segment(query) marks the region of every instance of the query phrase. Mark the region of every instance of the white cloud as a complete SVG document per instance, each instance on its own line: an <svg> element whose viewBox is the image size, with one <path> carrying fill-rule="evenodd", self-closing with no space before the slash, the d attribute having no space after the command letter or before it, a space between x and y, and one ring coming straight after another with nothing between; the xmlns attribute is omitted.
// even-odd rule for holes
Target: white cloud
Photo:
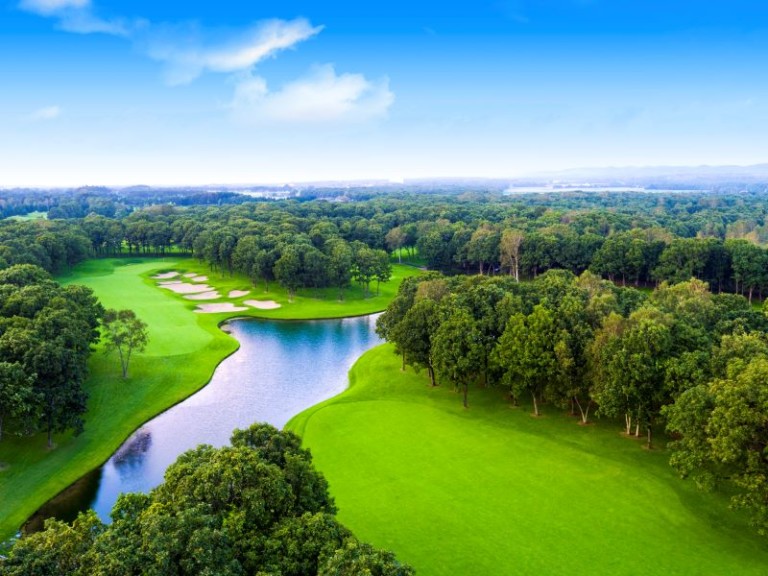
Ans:
<svg viewBox="0 0 768 576"><path fill-rule="evenodd" d="M101 33L118 36L129 36L131 27L122 20L106 20L96 16L92 12L90 0L22 0L19 5L21 9L43 16L57 19L59 27L65 31L82 34Z"/></svg>
<svg viewBox="0 0 768 576"><path fill-rule="evenodd" d="M168 64L167 79L170 84L183 84L191 81L204 72L235 72L249 69L257 63L316 35L322 30L322 26L313 27L307 19L299 18L290 21L278 20L270 20L262 22L239 34L222 42L207 42L197 39L198 34L188 32L181 34L175 30L151 30L147 31L146 50L151 58Z"/></svg>
<svg viewBox="0 0 768 576"><path fill-rule="evenodd" d="M105 20L97 17L87 11L78 11L70 14L62 15L60 20L59 25L65 31L82 34L100 33L118 36L129 36L134 25L125 22L121 20Z"/></svg>
<svg viewBox="0 0 768 576"><path fill-rule="evenodd" d="M328 64L316 68L307 76L284 85L280 90L270 91L264 78L249 75L238 81L231 107L233 117L239 121L256 124L301 124L356 123L369 121L384 116L394 101L394 94L390 91L388 78L384 78L374 82L367 80L362 74L345 74L337 75L333 66Z"/></svg>
<svg viewBox="0 0 768 576"><path fill-rule="evenodd" d="M286 84L271 92L265 79L253 74L254 67L260 62L315 36L323 30L323 26L314 26L306 19L281 20L277 19L261 21L248 28L233 31L203 29L193 24L159 25L140 19L103 19L95 15L91 0L20 0L19 8L56 20L60 29L81 34L101 33L125 37L140 52L165 65L167 82L173 85L186 84L208 72L231 74L235 80L235 91L230 107L232 115L238 121L260 124L324 124L361 123L385 116L394 100L387 77L373 82L361 74L337 74L332 65L319 66L306 76ZM34 120L52 119L59 115L58 106L36 111Z"/></svg>
<svg viewBox="0 0 768 576"><path fill-rule="evenodd" d="M59 117L61 113L61 109L58 105L54 105L41 108L35 111L29 115L29 119L34 121L38 121L51 120Z"/></svg>
<svg viewBox="0 0 768 576"><path fill-rule="evenodd" d="M84 9L90 6L90 0L22 0L19 5L20 9L44 15L50 15L64 10L73 9Z"/></svg>

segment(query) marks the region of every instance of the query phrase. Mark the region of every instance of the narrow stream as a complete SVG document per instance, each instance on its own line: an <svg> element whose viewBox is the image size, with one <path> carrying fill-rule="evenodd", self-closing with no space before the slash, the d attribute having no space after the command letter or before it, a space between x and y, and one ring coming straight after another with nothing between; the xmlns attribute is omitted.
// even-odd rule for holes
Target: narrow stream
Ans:
<svg viewBox="0 0 768 576"><path fill-rule="evenodd" d="M244 428L257 421L268 422L279 428L301 411L344 390L348 382L348 372L354 362L367 350L381 342L375 332L375 315L348 319L291 322L244 319L230 321L223 327L241 343L239 350L220 364L208 385L196 394L150 421L134 433L101 468L89 474L43 506L28 522L25 529L31 531L41 528L44 519L51 516L70 521L82 510L92 507L106 521L118 495L123 492L145 492L162 482L164 471L181 453L202 443L220 446L228 443L233 429Z"/></svg>

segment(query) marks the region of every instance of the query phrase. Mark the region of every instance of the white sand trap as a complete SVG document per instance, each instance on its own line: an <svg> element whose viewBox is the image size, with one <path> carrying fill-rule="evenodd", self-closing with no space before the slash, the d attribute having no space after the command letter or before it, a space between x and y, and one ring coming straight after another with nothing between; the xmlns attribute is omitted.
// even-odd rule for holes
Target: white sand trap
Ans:
<svg viewBox="0 0 768 576"><path fill-rule="evenodd" d="M194 282L205 282L209 279L208 278L207 276L195 276L190 279Z"/></svg>
<svg viewBox="0 0 768 576"><path fill-rule="evenodd" d="M192 278L198 275L196 274L198 273L192 272L190 273L188 273L184 274L184 277L187 278Z"/></svg>
<svg viewBox="0 0 768 576"><path fill-rule="evenodd" d="M164 280L172 278L179 276L179 272L171 271L170 272L158 274L152 277L153 279Z"/></svg>
<svg viewBox="0 0 768 576"><path fill-rule="evenodd" d="M228 297L231 298L237 298L245 296L249 294L251 292L248 290L233 290L229 292Z"/></svg>
<svg viewBox="0 0 768 576"><path fill-rule="evenodd" d="M276 302L272 300L267 300L263 301L257 300L247 300L243 303L254 308L266 310L281 308L281 305Z"/></svg>
<svg viewBox="0 0 768 576"><path fill-rule="evenodd" d="M244 311L248 309L245 307L238 307L231 303L218 303L214 304L200 304L194 312L201 313L210 313L233 312Z"/></svg>
<svg viewBox="0 0 768 576"><path fill-rule="evenodd" d="M182 283L170 284L161 284L161 287L171 290L178 294L195 294L215 291L215 288L212 287L205 284L193 284L180 282Z"/></svg>
<svg viewBox="0 0 768 576"><path fill-rule="evenodd" d="M221 297L218 291L211 291L197 294L193 294L184 296L185 299L192 300L212 300L217 299Z"/></svg>

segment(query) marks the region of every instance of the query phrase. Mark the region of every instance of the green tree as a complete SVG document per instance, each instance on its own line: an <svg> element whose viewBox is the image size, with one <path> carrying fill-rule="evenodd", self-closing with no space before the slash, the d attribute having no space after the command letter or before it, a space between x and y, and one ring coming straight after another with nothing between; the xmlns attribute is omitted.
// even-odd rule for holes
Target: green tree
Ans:
<svg viewBox="0 0 768 576"><path fill-rule="evenodd" d="M520 250L524 239L524 235L522 231L511 229L505 229L502 234L499 245L501 268L509 270L509 274L513 276L519 282L520 258Z"/></svg>
<svg viewBox="0 0 768 576"><path fill-rule="evenodd" d="M432 342L432 355L435 367L440 375L453 385L457 392L461 387L463 391L463 407L468 408L468 395L469 381L481 366L481 359L483 354L481 344L481 334L469 312L460 308L455 308L436 330Z"/></svg>
<svg viewBox="0 0 768 576"><path fill-rule="evenodd" d="M742 295L747 294L749 302L751 303L754 291L763 283L767 259L765 250L746 240L738 239L734 240L728 239L725 243L725 247L731 258L736 291Z"/></svg>
<svg viewBox="0 0 768 576"><path fill-rule="evenodd" d="M302 286L303 272L303 268L302 255L300 249L297 245L287 245L282 251L280 258L275 262L274 269L274 274L276 279L288 292L289 301L292 301L298 288Z"/></svg>
<svg viewBox="0 0 768 576"><path fill-rule="evenodd" d="M23 420L19 428L23 430L31 428L27 420L33 415L37 404L33 388L34 378L27 375L22 365L18 363L0 362L0 441L2 440L4 431L4 423L9 419Z"/></svg>
<svg viewBox="0 0 768 576"><path fill-rule="evenodd" d="M414 303L416 294L419 284L419 279L415 277L408 277L403 280L399 288L398 293L389 304L383 314L377 318L376 325L376 332L379 336L395 345L396 353L401 354L402 360L402 370L405 371L406 363L405 349L400 346L397 340L397 333L399 326Z"/></svg>
<svg viewBox="0 0 768 576"><path fill-rule="evenodd" d="M544 397L546 389L560 378L558 359L555 346L557 339L557 328L553 313L542 305L536 305L530 315L516 314L510 318L500 339L494 355L497 363L504 371L504 381L516 398L527 392L531 395L535 415L540 416L539 406Z"/></svg>
<svg viewBox="0 0 768 576"><path fill-rule="evenodd" d="M478 270L481 275L485 273L485 265L488 264L492 272L494 263L498 262L499 252L499 236L498 232L488 225L482 225L473 232L467 246L467 256L470 261L478 264Z"/></svg>
<svg viewBox="0 0 768 576"><path fill-rule="evenodd" d="M673 452L671 463L684 476L693 476L702 487L711 488L727 480L737 490L731 499L736 506L748 509L760 533L768 534L768 463L765 452L768 441L768 388L764 385L768 378L768 358L761 356L745 362L740 360L730 365L727 376L689 389L682 393L675 404L664 409L668 419L667 429L680 437L670 445Z"/></svg>
<svg viewBox="0 0 768 576"><path fill-rule="evenodd" d="M85 574L85 560L95 541L103 533L105 528L94 511L90 510L79 515L72 525L53 519L46 520L44 530L24 537L15 543L7 560L0 560L0 572L6 576L65 576Z"/></svg>
<svg viewBox="0 0 768 576"><path fill-rule="evenodd" d="M648 448L652 447L652 430L656 419L670 397L665 385L666 368L670 353L672 338L669 326L671 318L656 309L647 306L635 312L627 319L609 318L592 345L593 359L600 364L595 382L594 393L601 414L613 417L624 415L629 435L634 417L635 435L639 437L640 425L646 425Z"/></svg>
<svg viewBox="0 0 768 576"><path fill-rule="evenodd" d="M418 369L423 367L427 369L431 385L436 387L437 383L435 373L432 352L432 341L440 322L438 314L438 304L432 299L422 299L415 302L413 306L407 311L402 321L397 324L390 334L398 349L402 353L406 363Z"/></svg>
<svg viewBox="0 0 768 576"><path fill-rule="evenodd" d="M392 552L377 550L368 544L350 540L342 549L338 550L320 570L318 576L410 576L415 573L410 566L398 562Z"/></svg>
<svg viewBox="0 0 768 576"><path fill-rule="evenodd" d="M380 267L380 255L374 250L363 244L358 242L353 244L352 271L353 278L363 286L364 290L364 297L369 297L370 293L370 282L377 277Z"/></svg>
<svg viewBox="0 0 768 576"><path fill-rule="evenodd" d="M121 365L122 377L127 378L130 360L134 351L141 352L146 348L149 338L147 328L147 324L138 318L134 311L128 309L120 310L109 309L104 312L102 320L103 333L106 343L105 352L109 353L117 349Z"/></svg>
<svg viewBox="0 0 768 576"><path fill-rule="evenodd" d="M376 263L374 277L377 283L376 290L376 295L379 295L380 284L383 282L385 283L390 280L392 273L392 266L390 262L389 257L384 250L375 250L376 258Z"/></svg>
<svg viewBox="0 0 768 576"><path fill-rule="evenodd" d="M329 241L325 246L329 256L328 267L328 272L331 284L338 289L338 298L340 301L344 299L344 289L349 286L352 276L352 262L353 258L352 249L344 239L336 238Z"/></svg>

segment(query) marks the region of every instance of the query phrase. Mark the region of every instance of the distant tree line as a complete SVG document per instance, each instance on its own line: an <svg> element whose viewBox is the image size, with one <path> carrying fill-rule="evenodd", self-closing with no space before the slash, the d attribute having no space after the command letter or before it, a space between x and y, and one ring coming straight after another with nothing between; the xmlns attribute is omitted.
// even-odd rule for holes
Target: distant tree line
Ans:
<svg viewBox="0 0 768 576"><path fill-rule="evenodd" d="M310 452L300 447L301 440L291 432L280 432L268 425L256 424L245 430L235 430L231 445L219 449L204 445L183 454L166 470L164 482L147 494L121 494L111 513L111 524L102 523L93 510L81 514L71 526L57 520L47 520L46 529L16 542L6 559L0 559L0 572L7 576L43 574L66 576L150 575L198 575L237 576L245 574L296 576L411 576L415 571L398 561L393 554L358 541L335 517L336 509L325 478L313 468Z"/></svg>
<svg viewBox="0 0 768 576"><path fill-rule="evenodd" d="M91 214L120 218L125 216L135 209L160 204L168 204L181 206L202 205L215 205L241 203L251 200L249 196L230 191L219 191L190 188L155 188L143 186L118 189L87 186L71 189L36 189L20 188L3 190L0 194L0 218L25 215L34 212L47 213L49 219L70 219L83 218Z"/></svg>
<svg viewBox="0 0 768 576"><path fill-rule="evenodd" d="M83 195L88 213L74 211L65 218L46 221L0 223L0 267L23 263L34 263L55 274L90 256L190 254L225 272L243 271L257 283L279 282L288 290L346 285L345 273L337 273L351 252L357 262L346 269L365 286L377 280L370 272L371 254L361 249L384 251L446 273L510 274L517 279L530 279L550 269L566 269L577 275L586 270L622 284L654 286L663 281L676 282L694 277L708 283L713 291L761 297L768 287L768 228L763 194L572 194L505 197L493 194L374 194L361 201L265 201L219 206L162 204L114 208L113 193L90 189Z"/></svg>
<svg viewBox="0 0 768 576"><path fill-rule="evenodd" d="M713 291L761 297L768 286L768 227L764 193L696 194L575 193L501 197L499 193L379 193L368 190L351 191L344 201L309 200L253 201L242 195L231 203L212 206L192 192L143 189L121 192L92 188L64 193L47 221L0 223L0 267L23 263L34 263L55 274L90 256L191 254L226 272L241 271L258 283L280 282L287 290L345 285L346 280L336 272L350 250L359 260L355 277L366 286L377 280L368 270L371 255L359 249L383 250L420 263L445 273L509 274L518 279L530 279L550 269L566 269L578 275L587 270L616 282L650 286L695 277L708 283ZM6 201L25 196L6 192ZM289 245L283 264L275 266Z"/></svg>
<svg viewBox="0 0 768 576"><path fill-rule="evenodd" d="M529 402L535 415L539 415L543 404L566 410L586 424L592 415L621 419L627 436L645 437L649 449L653 445L654 431L666 430L671 434L672 464L682 475L693 476L708 487L726 483L735 493L734 503L749 509L759 530L768 531L768 459L764 456L768 440L768 335L768 318L738 295L711 293L705 283L694 278L677 284L663 283L650 294L606 281L587 271L576 277L570 272L552 270L525 284L508 277L443 277L437 274L406 279L385 313L377 321L377 332L392 344L406 366L425 371L431 385L449 385L460 393L465 407L469 405L469 389L475 385L506 388L510 403Z"/></svg>

